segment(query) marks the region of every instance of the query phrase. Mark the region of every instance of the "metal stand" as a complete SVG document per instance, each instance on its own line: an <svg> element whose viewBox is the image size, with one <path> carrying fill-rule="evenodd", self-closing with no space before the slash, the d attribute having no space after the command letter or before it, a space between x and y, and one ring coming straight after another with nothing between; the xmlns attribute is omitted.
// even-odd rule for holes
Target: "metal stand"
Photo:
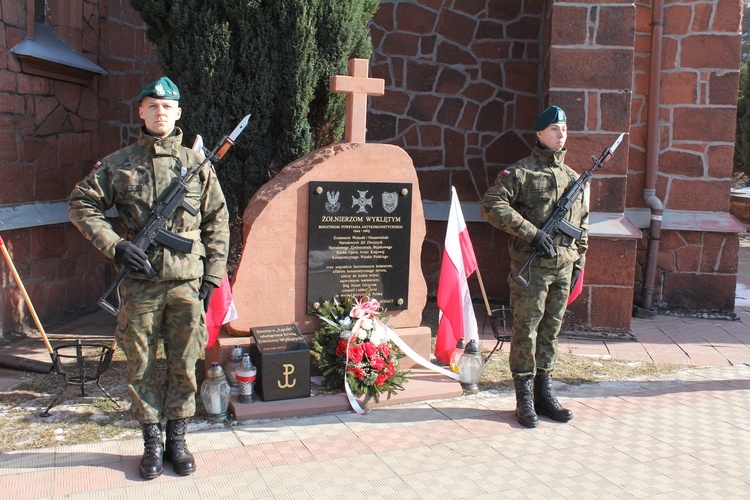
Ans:
<svg viewBox="0 0 750 500"><path fill-rule="evenodd" d="M67 344L54 348L53 361L54 371L64 378L65 384L44 412L40 414L41 418L50 416L49 411L60 399L69 385L80 386L81 396L85 396L85 388L87 384L95 383L98 388L120 409L119 405L100 383L100 378L111 362L113 351L111 347L100 344L84 344L80 339L74 344Z"/></svg>
<svg viewBox="0 0 750 500"><path fill-rule="evenodd" d="M491 310L491 314L486 316L483 323L483 333L486 326L487 318L489 318L491 327L493 332L493 335L497 342L483 363L487 363L491 357L498 348L502 349L502 343L511 341L511 335L508 334L506 328L507 324L506 319L506 311L510 312L510 307L503 305L498 308ZM502 333L499 332L497 325L498 319L501 323L502 327Z"/></svg>

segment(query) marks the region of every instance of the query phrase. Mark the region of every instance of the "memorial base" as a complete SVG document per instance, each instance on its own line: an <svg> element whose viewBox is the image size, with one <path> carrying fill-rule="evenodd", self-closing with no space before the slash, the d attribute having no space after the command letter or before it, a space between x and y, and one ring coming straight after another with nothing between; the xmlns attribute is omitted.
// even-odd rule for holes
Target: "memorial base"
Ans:
<svg viewBox="0 0 750 500"><path fill-rule="evenodd" d="M232 395L230 402L230 411L238 422L258 419L287 418L318 415L330 413L353 411L345 394L341 393L329 395L316 395L306 398L267 402L258 401L248 404L241 404L237 402L237 395ZM357 399L363 409L368 409L410 403L440 399L456 398L462 395L463 391L460 383L445 376L425 369L421 367L412 368L403 390L394 395L384 394L377 403L371 397L361 397Z"/></svg>
<svg viewBox="0 0 750 500"><path fill-rule="evenodd" d="M238 421L257 419L301 417L339 412L353 411L344 393L329 395L314 394L310 397L275 401L258 401L247 404L238 403L237 394L233 394L230 401L230 410ZM365 409L439 399L455 398L463 394L460 384L450 378L428 370L418 365L409 357L405 357L400 360L400 367L411 372L403 390L394 395L384 395L377 404L372 398L359 398L360 405ZM245 352L250 352L250 346L255 343L252 337L235 337L222 332L214 345L206 350L205 359L206 366L210 366L212 361L219 362L223 367L228 360L232 349L235 345L241 346ZM425 359L430 359L431 347L431 331L429 327L422 326L410 328L400 328L395 331L400 338ZM313 334L303 334L309 346ZM313 365L310 370L313 375L319 375Z"/></svg>

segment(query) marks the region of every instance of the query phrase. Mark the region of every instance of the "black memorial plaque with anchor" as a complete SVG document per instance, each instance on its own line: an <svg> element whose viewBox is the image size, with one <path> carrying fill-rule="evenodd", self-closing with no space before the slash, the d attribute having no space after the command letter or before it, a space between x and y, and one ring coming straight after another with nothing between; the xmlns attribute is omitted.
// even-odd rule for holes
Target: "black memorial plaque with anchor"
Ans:
<svg viewBox="0 0 750 500"><path fill-rule="evenodd" d="M410 254L412 183L346 182L321 182L309 183L308 268L307 299L308 313L313 314L324 301L340 295L367 295L378 300L388 310L400 310L408 308L408 289Z"/></svg>
<svg viewBox="0 0 750 500"><path fill-rule="evenodd" d="M311 388L310 381L310 354L308 346L295 324L251 328L251 333L255 340L255 344L251 344L250 351L251 360L257 368L256 392L263 401L272 401L305 397L309 397Z"/></svg>

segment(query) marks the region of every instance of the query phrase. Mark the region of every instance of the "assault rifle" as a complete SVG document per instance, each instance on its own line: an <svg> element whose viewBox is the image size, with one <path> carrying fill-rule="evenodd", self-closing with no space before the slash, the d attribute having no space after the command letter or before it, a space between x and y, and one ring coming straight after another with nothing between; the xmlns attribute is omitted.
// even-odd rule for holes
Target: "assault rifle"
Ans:
<svg viewBox="0 0 750 500"><path fill-rule="evenodd" d="M180 236L164 229L165 225L180 207L192 215L197 215L200 209L194 206L185 199L189 185L194 176L198 174L208 161L218 162L235 142L237 138L247 125L251 116L249 113L228 136L224 136L214 150L207 153L202 163L189 171L182 170L182 174L160 197L152 211L149 219L131 242L145 253L155 242L167 247L186 253L191 253L194 241ZM124 266L110 286L99 300L98 305L116 317L119 313L122 302L120 291L120 285L130 271L129 266ZM149 278L153 278L158 274L147 260L144 271ZM116 306L106 300L115 292Z"/></svg>
<svg viewBox="0 0 750 500"><path fill-rule="evenodd" d="M562 232L564 242L570 244L574 240L579 240L583 235L583 230L571 224L564 219L574 202L581 194L585 185L593 175L593 171L598 168L603 168L604 164L619 146L625 134L623 132L610 147L606 148L598 158L591 156L594 163L590 169L582 173L577 180L572 183L558 201L553 212L540 229L546 233L553 239ZM521 274L537 256L538 252L536 248L529 256L519 270L513 277L516 282L525 286L529 286L529 281L523 278ZM557 255L553 247L548 256L553 258Z"/></svg>

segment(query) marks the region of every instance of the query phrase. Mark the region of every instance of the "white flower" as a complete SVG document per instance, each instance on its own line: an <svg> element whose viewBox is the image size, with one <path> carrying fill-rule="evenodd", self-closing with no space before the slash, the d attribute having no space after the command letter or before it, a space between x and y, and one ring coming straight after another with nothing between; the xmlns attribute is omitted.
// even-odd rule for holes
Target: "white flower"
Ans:
<svg viewBox="0 0 750 500"><path fill-rule="evenodd" d="M350 330L342 330L340 333L340 338L346 340L347 342L350 338L352 334L352 331Z"/></svg>
<svg viewBox="0 0 750 500"><path fill-rule="evenodd" d="M372 330L374 325L373 321L371 318L367 318L363 320L361 324L361 328L368 331Z"/></svg>
<svg viewBox="0 0 750 500"><path fill-rule="evenodd" d="M387 336L385 331L381 325L377 324L372 332L371 331L370 340L373 344L378 345L382 343L387 341Z"/></svg>
<svg viewBox="0 0 750 500"><path fill-rule="evenodd" d="M348 328L351 324L352 323L352 319L348 316L338 322L345 328Z"/></svg>
<svg viewBox="0 0 750 500"><path fill-rule="evenodd" d="M357 336L359 340L366 340L368 336L368 332L361 328L358 333L358 336Z"/></svg>

